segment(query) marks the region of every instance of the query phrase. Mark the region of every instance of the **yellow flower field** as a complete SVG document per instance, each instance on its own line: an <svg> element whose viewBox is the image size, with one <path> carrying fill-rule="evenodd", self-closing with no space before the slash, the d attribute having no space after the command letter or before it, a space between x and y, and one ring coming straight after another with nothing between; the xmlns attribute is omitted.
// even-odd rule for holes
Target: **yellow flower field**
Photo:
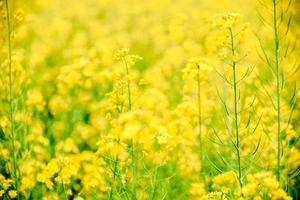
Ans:
<svg viewBox="0 0 300 200"><path fill-rule="evenodd" d="M0 0L0 199L71 200L230 200L285 200L300 199L300 51L300 0L81 0Z"/></svg>

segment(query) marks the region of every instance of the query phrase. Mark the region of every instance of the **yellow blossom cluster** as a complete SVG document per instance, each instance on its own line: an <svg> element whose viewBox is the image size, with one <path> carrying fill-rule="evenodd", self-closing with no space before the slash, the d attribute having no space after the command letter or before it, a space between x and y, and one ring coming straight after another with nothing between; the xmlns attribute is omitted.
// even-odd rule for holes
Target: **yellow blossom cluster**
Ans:
<svg viewBox="0 0 300 200"><path fill-rule="evenodd" d="M242 0L238 2L233 0L91 0L85 1L63 0L0 0L0 199L7 200L43 199L108 200L159 200L285 200L300 199L300 149L299 138L300 126L299 57L300 3L296 0Z"/></svg>

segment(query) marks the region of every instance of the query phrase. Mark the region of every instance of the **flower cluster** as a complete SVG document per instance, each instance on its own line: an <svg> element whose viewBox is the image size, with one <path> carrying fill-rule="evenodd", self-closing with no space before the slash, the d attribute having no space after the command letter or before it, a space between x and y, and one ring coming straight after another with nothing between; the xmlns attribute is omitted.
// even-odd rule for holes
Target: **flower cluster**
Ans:
<svg viewBox="0 0 300 200"><path fill-rule="evenodd" d="M73 199L77 200L92 199L125 199L142 200L146 199L213 200L227 199L248 200L282 199L287 200L299 198L299 164L300 156L299 133L300 129L299 94L299 55L300 43L295 42L299 31L297 20L297 3L280 0L272 1L260 0L259 4L252 0L243 0L243 7L235 1L207 0L153 0L149 1L131 0L91 0L87 1L59 0L28 1L14 0L0 0L0 199Z"/></svg>

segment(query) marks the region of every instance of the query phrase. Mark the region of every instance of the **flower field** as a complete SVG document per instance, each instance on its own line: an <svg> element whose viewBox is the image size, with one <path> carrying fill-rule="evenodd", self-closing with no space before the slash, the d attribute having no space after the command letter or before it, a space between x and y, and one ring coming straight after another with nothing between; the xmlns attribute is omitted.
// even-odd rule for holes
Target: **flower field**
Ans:
<svg viewBox="0 0 300 200"><path fill-rule="evenodd" d="M0 0L0 199L37 200L254 200L300 200L300 40L300 0L294 0L66 0Z"/></svg>

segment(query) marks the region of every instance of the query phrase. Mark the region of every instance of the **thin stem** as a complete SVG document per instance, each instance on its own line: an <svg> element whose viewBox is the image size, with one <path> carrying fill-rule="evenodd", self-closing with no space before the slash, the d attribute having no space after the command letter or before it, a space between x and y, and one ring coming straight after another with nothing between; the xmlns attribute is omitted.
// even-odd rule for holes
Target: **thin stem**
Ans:
<svg viewBox="0 0 300 200"><path fill-rule="evenodd" d="M234 119L235 123L236 141L236 145L235 143L237 153L238 161L237 159L238 165L238 178L241 189L243 185L242 182L242 170L241 165L240 146L239 130L238 121L238 106L237 91L237 87L236 68L236 62L234 59L232 62L233 77L233 81L234 99ZM230 31L231 45L232 56L234 57L235 55L235 51L233 35L231 27L229 30Z"/></svg>
<svg viewBox="0 0 300 200"><path fill-rule="evenodd" d="M199 133L199 140L200 150L200 154L201 164L203 160L202 141L202 113L201 96L200 79L200 67L201 66L197 65L197 71L198 69L197 78L197 93L198 109L198 117Z"/></svg>
<svg viewBox="0 0 300 200"><path fill-rule="evenodd" d="M8 49L8 65L9 71L8 73L9 83L8 87L9 91L9 113L8 115L10 123L10 127L11 143L13 151L13 175L15 183L16 189L18 192L18 188L19 182L17 172L18 171L17 166L17 161L16 163L17 157L15 142L14 122L14 114L13 99L13 95L12 76L12 52L11 35L11 31L10 14L8 2L8 0L5 0L6 8L7 29Z"/></svg>
<svg viewBox="0 0 300 200"><path fill-rule="evenodd" d="M68 196L66 192L65 185L63 181L63 179L60 175L62 185L63 191L64 194L66 199L68 200Z"/></svg>
<svg viewBox="0 0 300 200"><path fill-rule="evenodd" d="M134 153L134 142L132 138L131 141L131 150L132 168L132 185L133 199L137 199L136 188L135 183L135 179L136 163ZM128 76L127 78L128 78L127 82L128 98L128 111L131 111L132 107L131 94L130 80ZM126 71L126 75L129 76L129 69L128 64L125 57L124 59L123 57L124 64L125 62Z"/></svg>
<svg viewBox="0 0 300 200"><path fill-rule="evenodd" d="M132 104L131 101L131 94L130 81L129 77L126 78L128 78L127 82L128 98L128 111L131 111ZM124 64L125 62L126 71L126 75L129 76L129 68L127 63L126 58L123 58Z"/></svg>
<svg viewBox="0 0 300 200"><path fill-rule="evenodd" d="M113 182L111 188L109 199L110 200L114 199L113 198L113 188L115 184L116 176L118 168L118 156L117 154L115 161L114 159L114 163L113 178Z"/></svg>
<svg viewBox="0 0 300 200"><path fill-rule="evenodd" d="M136 171L136 161L134 153L134 144L132 139L131 141L131 152L132 164L131 168L132 166L132 185L133 199L135 200L137 199L136 188L135 178L136 174L135 175Z"/></svg>
<svg viewBox="0 0 300 200"><path fill-rule="evenodd" d="M153 179L154 177L153 184L155 185L152 185L151 198L151 200L154 200L156 191L156 185L157 171L158 167L155 168Z"/></svg>
<svg viewBox="0 0 300 200"><path fill-rule="evenodd" d="M276 4L276 0L273 0L273 8L274 36L274 46L275 44L274 53L275 57L276 73L276 88L277 108L277 169L276 173L277 179L280 183L281 165L281 139L280 135L281 129L280 120L281 122L280 97L280 77L279 54L279 42L277 26L277 17Z"/></svg>

